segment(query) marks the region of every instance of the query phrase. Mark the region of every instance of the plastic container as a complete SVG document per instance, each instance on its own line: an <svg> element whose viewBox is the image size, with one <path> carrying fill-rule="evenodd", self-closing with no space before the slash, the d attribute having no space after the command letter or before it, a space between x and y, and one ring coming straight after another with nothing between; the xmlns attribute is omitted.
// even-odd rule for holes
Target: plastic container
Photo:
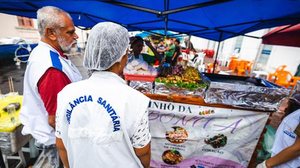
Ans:
<svg viewBox="0 0 300 168"><path fill-rule="evenodd" d="M23 126L21 125L19 126L11 132L0 132L0 148L3 154L8 155L10 155L16 153L27 143L28 143L31 137L30 135L22 135L21 131L22 131Z"/></svg>
<svg viewBox="0 0 300 168"><path fill-rule="evenodd" d="M145 75L129 74L124 74L125 78L125 80L132 81L142 81L151 82L155 81L156 76L149 75Z"/></svg>
<svg viewBox="0 0 300 168"><path fill-rule="evenodd" d="M1 98L0 99L0 133L3 132L13 132L21 123L19 119L20 108L22 101L23 97L19 95L9 95ZM19 106L15 106L14 104L19 104Z"/></svg>

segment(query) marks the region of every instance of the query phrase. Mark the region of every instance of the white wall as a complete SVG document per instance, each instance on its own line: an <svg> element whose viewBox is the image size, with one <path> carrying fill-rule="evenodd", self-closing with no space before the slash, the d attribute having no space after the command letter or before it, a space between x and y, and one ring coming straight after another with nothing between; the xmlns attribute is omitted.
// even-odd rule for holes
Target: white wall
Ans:
<svg viewBox="0 0 300 168"><path fill-rule="evenodd" d="M33 42L37 42L40 40L40 36L37 29L37 24L36 19L33 19L34 26L35 27L31 29L25 28L27 29L18 26L18 23L17 16L5 14L0 13L0 21L6 24L2 24L0 28L0 38L13 37L20 37L26 39L27 39ZM87 33L90 31L82 30L76 27L76 32L79 37L77 41L79 46L87 40Z"/></svg>
<svg viewBox="0 0 300 168"><path fill-rule="evenodd" d="M240 53L240 58L251 61L254 61L257 55L258 50L261 43L261 39L258 39L244 36L243 40ZM264 29L265 30L261 30L249 33L247 35L255 36L256 37L260 37L264 35L266 30Z"/></svg>
<svg viewBox="0 0 300 168"><path fill-rule="evenodd" d="M20 37L26 39L28 39L34 42L37 42L39 39L39 35L36 28L36 22L34 22L35 26L35 28L31 29L26 29L18 26L18 23L17 16L5 14L0 13L0 20L2 24L0 28L0 38L11 37Z"/></svg>
<svg viewBox="0 0 300 168"><path fill-rule="evenodd" d="M274 45L271 52L269 59L267 63L267 69L265 69L269 72L274 72L277 67L283 65L287 65L286 71L287 70L289 71L293 74L293 76L296 71L297 67L300 63L300 48L296 47L278 46L276 46Z"/></svg>
<svg viewBox="0 0 300 168"><path fill-rule="evenodd" d="M283 65L287 65L287 70L294 74L296 71L297 67L300 63L300 48L295 47L279 46L273 45L265 70L269 72L274 72L277 67ZM250 61L254 61L256 57L259 53L259 48L261 44L261 39L252 38L244 36L240 52L239 57ZM233 54L237 38L236 37L225 40L220 46L220 51L218 59L225 60L229 58ZM197 37L192 36L191 39L195 48L200 49L215 49L216 52L218 43L216 42ZM253 32L246 34L252 36L261 37L271 29L264 29Z"/></svg>
<svg viewBox="0 0 300 168"><path fill-rule="evenodd" d="M191 36L191 41L193 44L194 48L199 50L204 49L209 49L209 45L210 41L206 39L201 38L193 36Z"/></svg>
<svg viewBox="0 0 300 168"><path fill-rule="evenodd" d="M236 38L232 38L225 40L222 45L222 47L219 54L219 58L221 59L223 64L221 65L225 65L226 60L228 60L233 54L235 47L236 42Z"/></svg>

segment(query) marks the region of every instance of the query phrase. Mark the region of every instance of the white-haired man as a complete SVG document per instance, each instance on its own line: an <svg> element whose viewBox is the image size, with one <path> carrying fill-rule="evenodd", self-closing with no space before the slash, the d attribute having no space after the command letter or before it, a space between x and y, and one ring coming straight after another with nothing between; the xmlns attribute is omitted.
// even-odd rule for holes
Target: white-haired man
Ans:
<svg viewBox="0 0 300 168"><path fill-rule="evenodd" d="M57 102L57 96L58 92L71 82L79 81L82 77L77 69L63 53L69 52L76 44L76 39L78 39L72 19L68 13L58 8L50 6L41 8L37 12L37 16L38 28L41 38L40 42L36 48L34 48L29 58L24 78L24 95L23 104L20 116L21 121L24 126L22 132L24 135L31 134L36 141L36 145L43 150L37 162L38 162L46 156L50 156L48 159L52 167L58 167L59 161L55 145L55 117Z"/></svg>

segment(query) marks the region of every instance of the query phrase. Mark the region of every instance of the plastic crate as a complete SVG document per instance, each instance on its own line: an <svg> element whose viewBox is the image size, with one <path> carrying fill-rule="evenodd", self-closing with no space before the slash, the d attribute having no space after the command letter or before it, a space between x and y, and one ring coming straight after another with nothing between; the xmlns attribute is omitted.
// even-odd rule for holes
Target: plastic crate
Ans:
<svg viewBox="0 0 300 168"><path fill-rule="evenodd" d="M132 81L144 81L151 82L155 81L156 76L150 75L145 75L129 74L124 74L125 78L125 80Z"/></svg>

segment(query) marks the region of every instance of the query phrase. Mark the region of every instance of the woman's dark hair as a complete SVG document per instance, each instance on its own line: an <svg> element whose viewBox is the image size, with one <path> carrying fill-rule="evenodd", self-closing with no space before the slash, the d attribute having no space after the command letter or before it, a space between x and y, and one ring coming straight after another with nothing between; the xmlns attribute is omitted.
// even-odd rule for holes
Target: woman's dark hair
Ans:
<svg viewBox="0 0 300 168"><path fill-rule="evenodd" d="M130 37L130 44L132 45L137 42L139 41L143 42L143 39L139 36L133 36L135 37Z"/></svg>
<svg viewBox="0 0 300 168"><path fill-rule="evenodd" d="M285 116L286 116L299 109L300 109L300 93L298 93L293 95L289 98L288 103L288 105L286 109L285 110Z"/></svg>

